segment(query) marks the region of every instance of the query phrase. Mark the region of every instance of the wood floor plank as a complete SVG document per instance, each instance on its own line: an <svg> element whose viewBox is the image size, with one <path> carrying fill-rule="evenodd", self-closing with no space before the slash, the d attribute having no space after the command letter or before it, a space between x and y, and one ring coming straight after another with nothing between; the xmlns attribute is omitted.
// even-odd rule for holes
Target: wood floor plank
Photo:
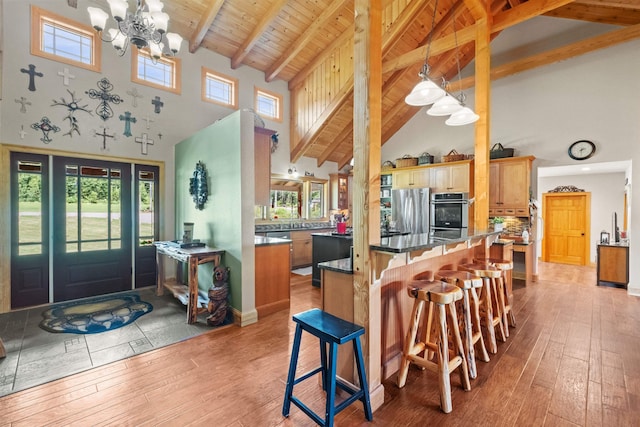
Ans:
<svg viewBox="0 0 640 427"><path fill-rule="evenodd" d="M563 356L560 365L552 396L551 404L549 406L549 412L564 419L579 425L584 425L586 416L588 377L588 362L571 357Z"/></svg>
<svg viewBox="0 0 640 427"><path fill-rule="evenodd" d="M602 391L600 383L589 381L588 388L587 410L586 423L586 427L598 427L602 426Z"/></svg>

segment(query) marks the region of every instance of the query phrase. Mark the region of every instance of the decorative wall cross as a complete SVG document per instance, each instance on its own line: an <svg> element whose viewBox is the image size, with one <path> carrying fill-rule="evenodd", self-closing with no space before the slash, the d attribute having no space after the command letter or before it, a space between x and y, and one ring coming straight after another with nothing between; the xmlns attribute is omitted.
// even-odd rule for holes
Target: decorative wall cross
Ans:
<svg viewBox="0 0 640 427"><path fill-rule="evenodd" d="M150 117L146 116L140 119L143 120L146 122L146 129L150 129L150 123L155 122Z"/></svg>
<svg viewBox="0 0 640 427"><path fill-rule="evenodd" d="M29 81L28 90L31 91L36 91L35 82L35 76L41 77L45 76L43 75L45 74L38 72L35 71L36 66L32 64L28 64L28 69L23 68L22 67L20 71L29 75Z"/></svg>
<svg viewBox="0 0 640 427"><path fill-rule="evenodd" d="M22 139L24 139L24 138L27 133L28 132L24 131L24 125L21 125L21 130L19 132L21 140Z"/></svg>
<svg viewBox="0 0 640 427"><path fill-rule="evenodd" d="M68 86L70 82L70 79L73 79L77 76L70 74L69 69L65 67L62 71L58 71L57 75L63 77L63 85Z"/></svg>
<svg viewBox="0 0 640 427"><path fill-rule="evenodd" d="M158 114L161 112L161 108L162 108L164 104L161 100L159 96L155 96L155 97L151 102L154 106L154 112Z"/></svg>
<svg viewBox="0 0 640 427"><path fill-rule="evenodd" d="M27 112L26 105L32 105L32 103L28 101L27 100L25 97L20 97L20 99L15 99L15 102L21 104L20 112L22 113L26 113Z"/></svg>
<svg viewBox="0 0 640 427"><path fill-rule="evenodd" d="M103 78L96 84L100 90L91 89L85 92L87 94L93 99L99 99L100 101L95 111L102 120L105 121L114 116L113 111L108 103L118 104L122 102L122 98L118 95L109 93L113 90L113 86L107 78Z"/></svg>
<svg viewBox="0 0 640 427"><path fill-rule="evenodd" d="M125 121L125 126L123 134L128 137L132 136L130 124L132 123L136 123L136 118L131 116L131 112L127 111L123 114L125 115L120 115L119 118L121 121Z"/></svg>
<svg viewBox="0 0 640 427"><path fill-rule="evenodd" d="M64 98L60 97L60 101L53 100L52 106L63 106L67 108L68 114L63 118L69 121L70 130L67 132L62 135L68 135L72 137L74 131L80 136L80 131L77 119L75 116L76 111L81 111L89 113L91 116L92 112L87 109L88 104L81 106L79 105L80 99L76 99L75 93L67 89L67 91L71 96L71 100L67 102Z"/></svg>
<svg viewBox="0 0 640 427"><path fill-rule="evenodd" d="M43 137L39 139L46 144L50 143L52 140L49 135L51 131L52 132L56 133L60 131L59 127L51 123L49 119L45 116L46 117L42 117L41 121L33 124L30 126L35 130L39 130L43 132Z"/></svg>
<svg viewBox="0 0 640 427"><path fill-rule="evenodd" d="M111 135L107 134L107 127L100 127L103 129L102 133L95 132L95 136L102 136L103 138L103 150L106 149L106 138L114 138L114 135Z"/></svg>
<svg viewBox="0 0 640 427"><path fill-rule="evenodd" d="M143 98L143 95L139 94L136 88L135 87L130 90L126 92L129 95L133 98L132 101L132 105L133 107L137 107L137 98Z"/></svg>
<svg viewBox="0 0 640 427"><path fill-rule="evenodd" d="M152 144L153 146L154 142L153 140L148 138L148 134L147 133L143 133L141 137L136 137L135 140L137 143L141 143L141 152L142 154L147 155L148 154L148 150L147 146Z"/></svg>

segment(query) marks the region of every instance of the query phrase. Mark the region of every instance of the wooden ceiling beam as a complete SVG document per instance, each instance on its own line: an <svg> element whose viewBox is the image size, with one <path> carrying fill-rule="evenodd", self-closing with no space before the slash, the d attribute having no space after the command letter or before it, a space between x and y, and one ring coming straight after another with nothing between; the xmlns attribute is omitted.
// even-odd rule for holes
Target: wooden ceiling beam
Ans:
<svg viewBox="0 0 640 427"><path fill-rule="evenodd" d="M265 80L269 82L273 81L286 66L294 59L297 54L307 46L308 42L316 37L320 29L327 25L327 22L346 5L349 0L341 0L331 2L330 6L324 10L318 18L314 20L307 30L291 44L284 54L270 66L265 73Z"/></svg>
<svg viewBox="0 0 640 427"><path fill-rule="evenodd" d="M287 4L288 0L278 0L273 3L269 9L235 53L231 60L231 68L234 69L238 68L242 63L244 59L258 41L269 25L277 16L281 9Z"/></svg>
<svg viewBox="0 0 640 427"><path fill-rule="evenodd" d="M208 31L224 3L224 0L214 0L210 2L208 7L202 16L198 24L194 33L189 41L189 52L194 54L200 46L207 32Z"/></svg>
<svg viewBox="0 0 640 427"><path fill-rule="evenodd" d="M491 79L494 80L539 67L571 58L597 50L606 48L640 38L640 24L613 31L578 42L574 43L529 57L496 67L491 70ZM475 77L469 77L462 80L460 86L455 81L451 90L463 90L474 86Z"/></svg>
<svg viewBox="0 0 640 427"><path fill-rule="evenodd" d="M546 13L545 16L578 20L596 23L624 26L636 25L640 23L640 3L633 6L616 7L607 5L597 5L581 3L573 3Z"/></svg>
<svg viewBox="0 0 640 427"><path fill-rule="evenodd" d="M509 10L496 14L493 18L492 33L501 31L509 27L520 23L572 2L574 0L529 0L529 1ZM383 63L382 73L385 74L400 69L424 60L428 46L425 45ZM456 35L451 34L432 41L430 49L430 54L434 56L455 48L456 44ZM476 33L475 24L457 30L457 40L459 46L475 40Z"/></svg>
<svg viewBox="0 0 640 427"><path fill-rule="evenodd" d="M351 118L339 132L339 136L333 139L317 159L317 166L320 167L324 164L335 151L339 147L340 147L348 134L352 132L353 126L353 121ZM350 146L353 144L349 144Z"/></svg>
<svg viewBox="0 0 640 427"><path fill-rule="evenodd" d="M475 21L487 17L487 12L485 4L480 0L464 0L465 4Z"/></svg>

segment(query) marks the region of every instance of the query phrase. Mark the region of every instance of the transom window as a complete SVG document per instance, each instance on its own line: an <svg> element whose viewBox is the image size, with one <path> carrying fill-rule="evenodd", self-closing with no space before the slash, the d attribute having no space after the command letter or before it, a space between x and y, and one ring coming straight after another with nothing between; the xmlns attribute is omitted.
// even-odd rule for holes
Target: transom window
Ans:
<svg viewBox="0 0 640 427"><path fill-rule="evenodd" d="M100 40L96 39L96 33L89 27L32 5L31 10L31 54L87 69L99 72L100 68L101 45Z"/></svg>
<svg viewBox="0 0 640 427"><path fill-rule="evenodd" d="M211 102L220 105L236 109L238 108L238 80L234 78L214 71L205 67L202 67L202 101Z"/></svg>
<svg viewBox="0 0 640 427"><path fill-rule="evenodd" d="M282 109L283 99L281 95L255 87L255 110L262 117L280 122L282 122Z"/></svg>
<svg viewBox="0 0 640 427"><path fill-rule="evenodd" d="M172 57L173 58L162 57L156 60L153 60L147 49L139 50L132 46L132 69L131 80L134 82L179 94L181 92L180 81L180 59Z"/></svg>

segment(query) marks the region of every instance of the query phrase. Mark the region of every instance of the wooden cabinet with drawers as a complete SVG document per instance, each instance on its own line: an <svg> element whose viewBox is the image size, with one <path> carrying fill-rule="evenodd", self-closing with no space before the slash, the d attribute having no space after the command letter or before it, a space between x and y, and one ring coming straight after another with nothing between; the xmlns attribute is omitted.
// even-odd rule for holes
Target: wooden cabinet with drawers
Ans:
<svg viewBox="0 0 640 427"><path fill-rule="evenodd" d="M303 230L297 231L291 231L290 236L292 242L291 257L291 265L293 269L308 266L312 264L312 243L311 230Z"/></svg>
<svg viewBox="0 0 640 427"><path fill-rule="evenodd" d="M490 165L489 188L489 216L508 216L529 217L529 203L531 183L531 175L532 163L535 158L531 156L490 160Z"/></svg>

